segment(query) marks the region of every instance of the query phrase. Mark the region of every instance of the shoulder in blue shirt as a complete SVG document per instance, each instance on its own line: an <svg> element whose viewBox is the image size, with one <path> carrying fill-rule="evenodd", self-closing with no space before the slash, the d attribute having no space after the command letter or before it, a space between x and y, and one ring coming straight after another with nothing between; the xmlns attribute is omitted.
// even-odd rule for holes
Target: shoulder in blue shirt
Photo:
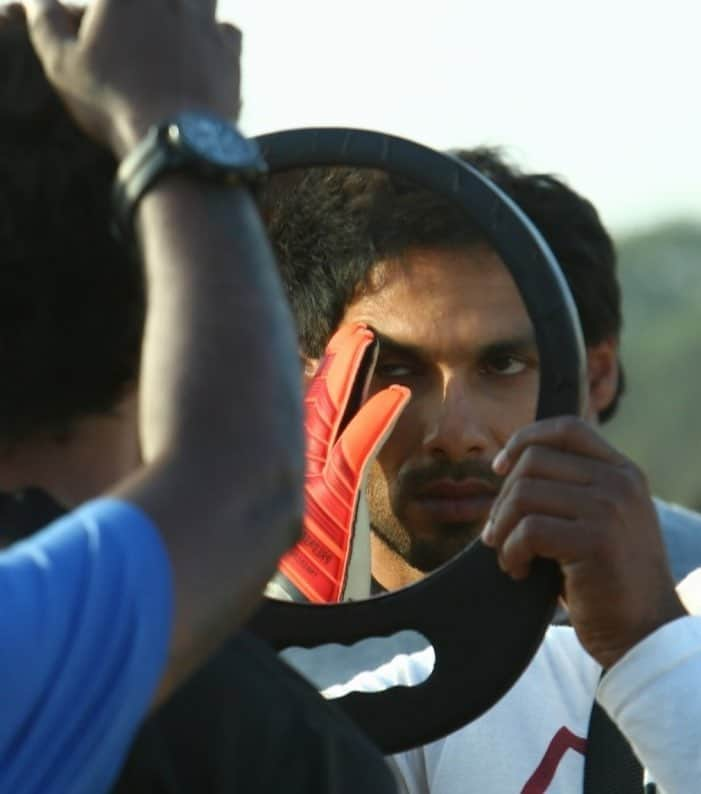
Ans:
<svg viewBox="0 0 701 794"><path fill-rule="evenodd" d="M16 794L97 794L108 790L121 765L132 738L149 705L165 665L172 626L172 582L169 562L158 532L146 515L134 506L116 499L100 499L81 507L30 538L0 553L0 791Z"/></svg>

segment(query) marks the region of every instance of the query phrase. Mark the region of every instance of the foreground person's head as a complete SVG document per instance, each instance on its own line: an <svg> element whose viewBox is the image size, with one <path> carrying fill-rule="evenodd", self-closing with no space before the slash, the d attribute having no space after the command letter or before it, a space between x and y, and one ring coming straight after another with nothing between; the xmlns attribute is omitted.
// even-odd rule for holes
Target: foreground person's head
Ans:
<svg viewBox="0 0 701 794"><path fill-rule="evenodd" d="M140 267L111 234L110 194L116 164L112 154L84 136L74 125L46 79L29 41L22 9L12 5L0 10L0 69L3 75L0 97L0 367L5 374L0 399L0 488L29 484L13 480L12 468L30 443L66 444L85 420L108 418L119 412L136 387L144 315L144 292Z"/></svg>

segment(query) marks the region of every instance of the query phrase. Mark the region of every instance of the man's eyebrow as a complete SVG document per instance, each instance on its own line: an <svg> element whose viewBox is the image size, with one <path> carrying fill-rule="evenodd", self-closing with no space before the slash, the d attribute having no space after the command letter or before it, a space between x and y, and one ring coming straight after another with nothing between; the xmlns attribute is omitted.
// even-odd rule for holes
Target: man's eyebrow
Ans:
<svg viewBox="0 0 701 794"><path fill-rule="evenodd" d="M379 351L380 355L386 353L412 357L416 359L425 359L425 353L419 346L400 342L382 333L371 327L370 329L373 333L378 341L380 346Z"/></svg>
<svg viewBox="0 0 701 794"><path fill-rule="evenodd" d="M538 356L539 352L533 331L529 331L509 337L496 339L492 342L487 342L479 347L475 352L478 358L497 357L499 356L525 354ZM401 342L371 327L372 331L379 343L379 355L394 355L411 358L422 361L426 359L426 351L418 345Z"/></svg>
<svg viewBox="0 0 701 794"><path fill-rule="evenodd" d="M526 333L511 337L497 340L491 343L487 343L480 347L479 353L480 357L491 356L506 355L516 353L521 353L538 354L538 349L534 333L531 330Z"/></svg>

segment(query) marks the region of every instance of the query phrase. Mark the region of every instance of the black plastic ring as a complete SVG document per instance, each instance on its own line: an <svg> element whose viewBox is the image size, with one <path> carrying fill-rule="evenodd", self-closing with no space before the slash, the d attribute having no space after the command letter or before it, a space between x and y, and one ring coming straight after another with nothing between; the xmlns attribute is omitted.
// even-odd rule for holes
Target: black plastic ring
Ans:
<svg viewBox="0 0 701 794"><path fill-rule="evenodd" d="M556 565L540 560L527 580L516 583L499 570L494 553L478 541L436 572L409 588L364 601L323 606L280 602L267 599L248 627L279 650L293 645L311 647L331 642L351 644L365 638L390 636L404 629L418 630L432 642L436 653L435 669L428 680L415 687L394 687L378 693L352 693L336 700L385 753L394 753L438 739L477 718L502 697L530 662L552 617L561 582ZM257 139L272 174L295 168L341 165L382 169L410 180L458 204L482 230L509 269L522 296L533 325L540 356L540 387L537 418L580 413L586 388L584 347L575 305L557 262L533 224L505 194L471 167L456 158L404 139L376 132L338 128L283 130Z"/></svg>

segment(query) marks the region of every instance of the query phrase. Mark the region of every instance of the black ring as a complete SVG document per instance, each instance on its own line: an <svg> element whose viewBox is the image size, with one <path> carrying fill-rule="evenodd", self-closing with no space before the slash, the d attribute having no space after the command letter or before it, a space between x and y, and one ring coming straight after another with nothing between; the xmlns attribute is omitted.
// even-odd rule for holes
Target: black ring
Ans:
<svg viewBox="0 0 701 794"><path fill-rule="evenodd" d="M396 687L377 693L352 693L336 700L385 753L398 752L436 740L480 716L506 693L530 662L553 615L561 583L559 571L554 564L540 560L526 581L515 582L500 571L493 551L476 541L448 564L412 587L365 601L328 605L293 604L266 599L248 627L279 650L293 645L311 647L331 642L350 644L372 636L389 636L407 628L419 631L431 641L436 653L435 669L428 680L415 687ZM458 204L483 231L512 274L531 318L540 355L540 389L536 417L581 413L586 387L584 344L574 302L555 259L537 230L512 200L476 170L459 160L408 140L376 132L338 128L286 130L257 138L272 173L313 166L350 166L382 169L408 179Z"/></svg>

